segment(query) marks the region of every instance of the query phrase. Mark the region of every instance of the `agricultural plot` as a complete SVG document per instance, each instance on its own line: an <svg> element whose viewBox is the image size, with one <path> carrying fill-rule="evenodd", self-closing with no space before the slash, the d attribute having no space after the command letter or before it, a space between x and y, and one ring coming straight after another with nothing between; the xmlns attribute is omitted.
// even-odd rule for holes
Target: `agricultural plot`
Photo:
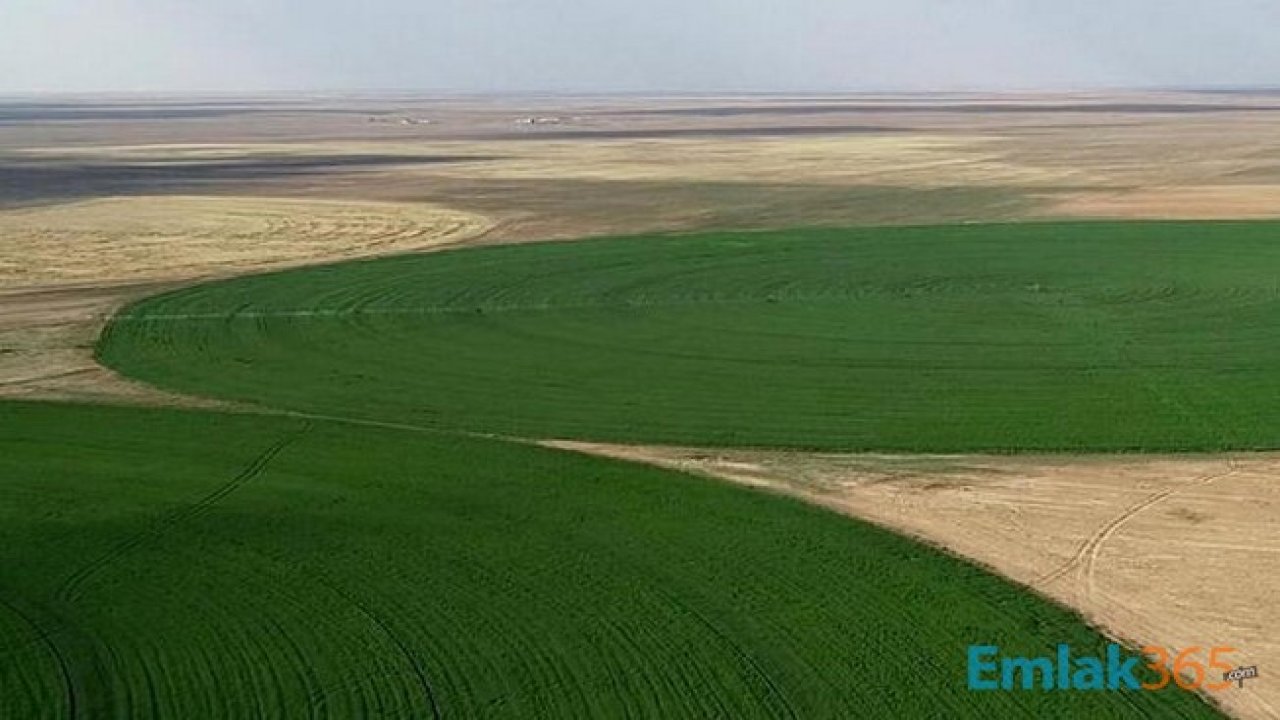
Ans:
<svg viewBox="0 0 1280 720"><path fill-rule="evenodd" d="M227 281L162 295L134 305L112 323L99 348L100 359L124 373L170 390L305 412L508 436L684 444L924 451L1167 451L1279 447L1280 337L1273 328L1280 311L1280 225L1265 223L1069 223L800 231L643 237L477 249L338 265Z"/></svg>
<svg viewBox="0 0 1280 720"><path fill-rule="evenodd" d="M448 246L655 232L1046 219L1276 217L1275 104L1162 95L1087 105L1000 100L999 104L749 100L539 109L576 120L565 128L511 128L525 101L329 101L281 115L271 106L162 108L36 107L29 121L0 123L0 394L258 409L265 414L0 403L0 719L115 717L1206 717L1215 709L1185 693L972 693L965 687L964 646L992 642L1012 654L1047 655L1060 643L1093 653L1106 641L1074 615L1025 591L1034 586L1114 636L1178 647L1222 640L1265 669L1278 657L1270 605L1275 456L918 456L909 451L1172 450L1280 447L1276 408L1278 224L1046 224L655 236L470 250L286 272L179 290L121 311L95 352L125 378L94 363L94 337L122 303L187 281ZM1266 679L1213 697L1241 719L1277 715ZM867 525L760 491L762 486L872 521L977 561L986 571ZM551 450L538 444L666 464L664 471ZM730 488L682 472L708 473L758 488ZM404 113L431 124L385 122Z"/></svg>
<svg viewBox="0 0 1280 720"><path fill-rule="evenodd" d="M1182 691L1123 693L973 693L964 688L963 647L969 643L997 643L1011 653L1044 654L1060 641L1099 652L1103 641L1074 616L972 566L885 532L800 503L674 473L507 442L404 429L291 417L6 403L0 414L0 717L665 717L1006 717L1206 717L1212 709Z"/></svg>
<svg viewBox="0 0 1280 720"><path fill-rule="evenodd" d="M1078 654L1099 653L1106 640L1069 612L965 562L873 527L793 500L674 472L543 448L506 438L553 438L886 450L1173 449L1271 446L1280 338L1268 331L1280 303L1278 225L1254 223L1005 225L657 236L473 249L354 262L209 283L136 302L109 323L98 356L125 375L185 393L261 406L269 415L0 403L0 652L0 717L355 717L856 717L1175 717L1215 716L1214 708L1186 692L973 692L966 686L965 647L997 644L1006 655L1044 656L1065 642Z"/></svg>
<svg viewBox="0 0 1280 720"><path fill-rule="evenodd" d="M492 225L481 216L442 208L389 203L319 201L266 198L178 196L115 197L111 198L0 211L0 232L6 239L0 247L0 288L197 278L314 262L416 250L463 241L483 233Z"/></svg>

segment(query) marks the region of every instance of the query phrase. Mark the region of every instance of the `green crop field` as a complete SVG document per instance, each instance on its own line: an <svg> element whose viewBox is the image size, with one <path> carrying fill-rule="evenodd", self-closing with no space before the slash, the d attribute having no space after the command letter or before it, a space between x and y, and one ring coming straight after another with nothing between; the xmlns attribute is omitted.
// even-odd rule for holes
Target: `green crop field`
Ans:
<svg viewBox="0 0 1280 720"><path fill-rule="evenodd" d="M210 283L138 302L110 323L98 355L123 373L170 389L256 405L262 414L2 403L0 414L0 718L429 717L1203 717L1217 712L1186 692L974 692L966 689L965 647L998 644L1006 655L1044 656L1067 642L1078 657L1106 643L1075 615L957 559L870 526L791 500L686 475L535 447L511 436L888 450L1195 449L1280 446L1279 386L1280 224L1007 225L658 236L476 249L344 264Z"/></svg>
<svg viewBox="0 0 1280 720"><path fill-rule="evenodd" d="M107 365L165 388L293 410L509 436L673 443L928 451L1156 451L1280 447L1280 331L1280 225L1272 223L1076 223L704 234L476 249L309 269L215 283L142 301L111 326L99 351Z"/></svg>
<svg viewBox="0 0 1280 720"><path fill-rule="evenodd" d="M1079 654L1099 651L1103 641L1072 615L962 562L877 529L789 500L687 476L496 440L287 417L7 403L0 413L0 718L690 717L887 717L1207 717L1212 709L1186 692L971 692L965 689L964 648L968 643L999 644L1008 653L1043 655L1065 641Z"/></svg>

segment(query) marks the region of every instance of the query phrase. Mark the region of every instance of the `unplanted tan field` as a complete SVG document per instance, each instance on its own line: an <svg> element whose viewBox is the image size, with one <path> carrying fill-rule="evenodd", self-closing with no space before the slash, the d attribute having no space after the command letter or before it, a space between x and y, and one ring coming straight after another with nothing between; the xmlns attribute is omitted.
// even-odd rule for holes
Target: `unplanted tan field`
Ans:
<svg viewBox="0 0 1280 720"><path fill-rule="evenodd" d="M701 226L698 218L743 201L729 194L710 201L698 191L707 184L839 188L889 187L906 189L993 188L1029 199L1017 217L1178 218L1274 217L1280 188L1280 125L1267 114L1237 112L1148 115L1106 114L988 115L939 111L926 114L888 117L866 112L834 117L829 122L884 126L884 131L842 132L838 123L826 134L738 136L714 134L683 138L539 137L536 131L519 141L391 136L383 140L314 137L256 142L121 144L106 134L98 144L29 146L13 151L29 161L144 164L331 158L334 166L307 177L271 180L279 193L375 199L446 199L448 205L493 212L487 198L502 196L511 201L504 211L532 227L579 226L587 233ZM590 199L624 193L645 182L689 187L688 202L671 193L648 213L650 223L631 217L620 227L602 227ZM753 120L765 129L815 120L781 112ZM343 159L388 158L387 165L343 173ZM475 120L491 131L509 130L496 110ZM761 226L804 223L784 212L776 221L761 216ZM692 129L703 121L687 119L669 120L665 128ZM517 191L518 183L537 183L541 192ZM985 208L977 207L971 220L992 219Z"/></svg>
<svg viewBox="0 0 1280 720"><path fill-rule="evenodd" d="M847 185L889 185L922 188L969 186L1004 186L1039 187L1096 183L1085 171L1064 168L1046 169L1010 162L993 143L980 137L893 133L819 137L728 139L546 142L520 149L520 154L494 163L446 166L432 173L498 178L558 177L583 180L694 182L784 182Z"/></svg>
<svg viewBox="0 0 1280 720"><path fill-rule="evenodd" d="M0 287L43 285L62 282L114 282L134 280L187 279L307 262L354 257L439 246L473 238L491 227L487 220L475 214L427 206L239 197L124 197L0 212Z"/></svg>
<svg viewBox="0 0 1280 720"><path fill-rule="evenodd" d="M1233 219L1259 219L1280 217L1280 185L1232 185L1228 186L1203 186L1148 188L1112 192L1080 194L1059 199L1053 210L1070 216L1104 218Z"/></svg>
<svg viewBox="0 0 1280 720"><path fill-rule="evenodd" d="M782 182L825 185L889 185L905 187L1010 186L1034 188L1103 185L1105 178L1093 175L1088 168L1041 167L1012 158L992 137L957 132L948 134L898 132L841 134L825 136L775 137L703 137L688 139L586 139L513 142L444 141L411 143L401 141L371 142L276 143L251 145L101 146L57 151L57 157L96 162L154 162L296 158L321 155L339 158L382 155L403 157L404 164L392 171L409 176L449 178L575 180L611 182L774 183ZM475 160L458 162L413 164L442 156ZM36 148L25 151L32 157L55 155L52 148Z"/></svg>
<svg viewBox="0 0 1280 720"><path fill-rule="evenodd" d="M1270 680L1269 668L1280 668L1280 618L1272 604L1280 594L1280 507L1275 500L1280 479L1280 454L1250 454L1227 457L1096 457L878 456L624 446L554 441L556 447L690 471L789 494L903 532L948 549L1079 610L1088 620L1115 636L1140 645L1154 644L1173 648L1227 646L1238 648L1234 663L1259 666L1262 676L1244 687L1213 694L1229 712L1246 719L1280 717L1280 684Z"/></svg>

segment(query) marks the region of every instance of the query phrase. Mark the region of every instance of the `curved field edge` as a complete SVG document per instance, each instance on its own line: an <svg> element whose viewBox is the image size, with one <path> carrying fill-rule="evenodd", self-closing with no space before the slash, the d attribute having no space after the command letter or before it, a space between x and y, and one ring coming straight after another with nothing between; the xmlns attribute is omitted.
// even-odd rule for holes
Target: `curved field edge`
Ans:
<svg viewBox="0 0 1280 720"><path fill-rule="evenodd" d="M496 226L492 219L470 212L441 206L406 203L285 198L253 196L133 195L0 210L0 232L7 240L0 248L0 286L25 287L181 280L415 251L432 250L482 237Z"/></svg>
<svg viewBox="0 0 1280 720"><path fill-rule="evenodd" d="M686 717L932 717L1197 717L1217 716L1213 709L1183 691L974 693L965 686L964 649L972 643L998 645L1008 654L1043 655L1068 642L1078 654L1100 652L1105 641L1069 612L966 563L882 530L796 501L672 472L508 442L295 418L170 410L2 403L0 409L0 651L25 662L0 664L0 717L126 716L227 717L315 716Z"/></svg>
<svg viewBox="0 0 1280 720"><path fill-rule="evenodd" d="M1279 446L1280 336L1273 328L1280 306L1280 223L1165 223L1055 223L739 232L621 238L470 249L327 266L208 284L144 300L114 319L97 345L100 361L126 375L178 392L307 412L506 436L656 444L908 452L1166 452L1265 449Z"/></svg>

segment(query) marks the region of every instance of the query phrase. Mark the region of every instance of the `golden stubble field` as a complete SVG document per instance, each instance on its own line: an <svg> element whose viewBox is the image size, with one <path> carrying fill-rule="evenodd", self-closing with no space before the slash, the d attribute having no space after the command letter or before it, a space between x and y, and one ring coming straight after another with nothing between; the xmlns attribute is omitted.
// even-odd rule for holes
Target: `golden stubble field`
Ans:
<svg viewBox="0 0 1280 720"><path fill-rule="evenodd" d="M204 118L37 122L0 125L0 396L161 403L188 402L117 378L93 363L92 344L104 318L127 300L200 279L365 255L609 233L822 224L1016 221L1056 218L1280 218L1280 101L1274 97L1156 95L1115 96L592 99L326 101L323 107ZM1002 457L880 457L560 444L573 449L674 467L790 494L905 532L964 556L1069 605L1115 636L1140 644L1236 646L1241 661L1261 665L1263 678L1217 699L1240 718L1280 717L1280 686L1265 679L1280 662L1280 622L1268 603L1280 590L1280 535L1274 502L1280 459L1274 456L1030 458Z"/></svg>
<svg viewBox="0 0 1280 720"><path fill-rule="evenodd" d="M0 286L50 286L60 283L114 283L197 278L209 274L243 273L308 262L324 261L438 247L474 239L492 227L482 216L455 210L407 204L229 197L154 196L105 198L0 212Z"/></svg>

